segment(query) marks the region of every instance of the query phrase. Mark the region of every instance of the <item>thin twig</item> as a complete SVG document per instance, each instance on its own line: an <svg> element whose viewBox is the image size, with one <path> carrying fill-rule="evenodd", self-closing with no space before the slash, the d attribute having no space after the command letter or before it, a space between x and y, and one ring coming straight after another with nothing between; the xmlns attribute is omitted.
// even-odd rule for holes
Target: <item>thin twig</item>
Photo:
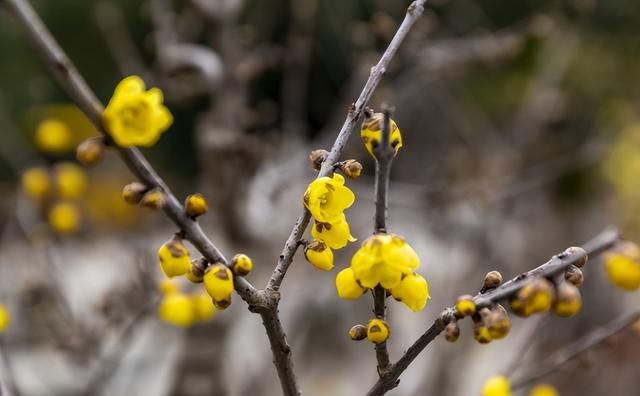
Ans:
<svg viewBox="0 0 640 396"><path fill-rule="evenodd" d="M390 358L387 346L387 341L375 344L375 350L376 354L378 375L382 378L385 376L390 366ZM374 308L374 313L376 318L384 320L386 307L385 303L386 297L386 290L381 285L377 285L373 290Z"/></svg>
<svg viewBox="0 0 640 396"><path fill-rule="evenodd" d="M515 390L528 385L552 373L565 364L579 356L584 352L596 346L611 337L627 328L640 319L640 311L630 312L617 318L613 321L596 329L563 348L557 351L541 363L537 365L526 374L512 381L512 389Z"/></svg>
<svg viewBox="0 0 640 396"><path fill-rule="evenodd" d="M515 293L535 277L550 277L559 273L580 260L584 260L585 254L578 251L566 251L553 257L544 264L505 283L499 287L483 294L478 294L473 298L477 308L486 307L507 298ZM444 310L426 331L409 347L405 353L396 363L392 365L384 378L380 378L377 382L365 396L379 396L383 395L398 385L400 376L413 361L444 329L447 323L456 316L455 307L449 307ZM582 246L588 256L595 256L612 247L620 240L619 232L613 227L606 229Z"/></svg>
<svg viewBox="0 0 640 396"><path fill-rule="evenodd" d="M413 25L422 14L427 0L416 0L409 6L404 19L389 45L378 62L372 69L368 79L356 102L351 105L346 118L327 158L324 162L317 177L323 177L331 175L335 164L341 155L342 151L352 132L362 116L364 110L372 95L382 78L388 66ZM310 214L304 207L291 232L279 257L275 268L266 288L277 292L280 286L297 250L299 242L310 221Z"/></svg>

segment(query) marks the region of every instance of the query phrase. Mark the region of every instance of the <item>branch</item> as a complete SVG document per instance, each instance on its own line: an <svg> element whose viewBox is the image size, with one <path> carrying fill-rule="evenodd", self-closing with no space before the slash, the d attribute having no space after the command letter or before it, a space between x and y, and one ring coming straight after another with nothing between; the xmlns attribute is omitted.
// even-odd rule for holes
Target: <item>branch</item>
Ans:
<svg viewBox="0 0 640 396"><path fill-rule="evenodd" d="M378 62L372 69L369 77L357 100L350 108L346 118L327 158L324 162L317 177L331 176L335 164L338 160L346 143L355 127L362 117L364 109L382 78L388 66L413 25L422 14L427 0L415 0L408 8L404 19L389 45ZM275 269L267 285L266 289L277 291L280 286L297 250L299 242L310 220L310 214L304 207L290 234L280 255Z"/></svg>
<svg viewBox="0 0 640 396"><path fill-rule="evenodd" d="M511 296L522 288L532 279L536 277L551 277L565 270L570 266L585 259L584 252L577 250L569 250L554 256L544 264L505 283L499 287L483 294L476 295L473 300L478 309L489 306ZM381 396L398 385L400 376L413 361L444 329L447 323L456 316L455 307L449 307L444 310L421 337L412 344L398 361L391 366L386 376L380 379L369 391L365 396ZM582 246L587 255L595 256L612 247L620 240L619 232L613 228L607 228L590 241Z"/></svg>
<svg viewBox="0 0 640 396"><path fill-rule="evenodd" d="M640 319L640 311L635 311L621 316L617 318L612 322L596 329L556 352L535 367L527 374L512 382L512 388L514 390L526 386L555 371L560 367L574 359L584 352L596 346L616 334L624 330Z"/></svg>

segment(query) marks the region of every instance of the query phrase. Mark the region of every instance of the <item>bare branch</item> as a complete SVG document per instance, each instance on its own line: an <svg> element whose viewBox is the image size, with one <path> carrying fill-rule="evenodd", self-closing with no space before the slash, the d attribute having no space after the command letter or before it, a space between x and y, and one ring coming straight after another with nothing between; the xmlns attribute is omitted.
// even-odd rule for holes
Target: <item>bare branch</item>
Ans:
<svg viewBox="0 0 640 396"><path fill-rule="evenodd" d="M342 151L355 127L362 117L364 109L382 78L389 64L416 21L422 14L427 0L416 0L409 6L404 19L389 45L378 62L372 69L369 77L357 100L351 107L332 148L317 177L331 176L335 164L341 156ZM275 269L267 285L268 290L278 290L298 248L298 244L310 220L310 214L304 207L290 234L280 255Z"/></svg>
<svg viewBox="0 0 640 396"><path fill-rule="evenodd" d="M512 382L512 388L515 390L528 385L554 372L560 367L574 359L584 352L596 346L616 334L624 330L640 319L640 311L636 311L620 316L613 321L596 329L556 352L539 364L534 367L530 372L520 377Z"/></svg>
<svg viewBox="0 0 640 396"><path fill-rule="evenodd" d="M544 264L505 283L499 287L483 294L476 295L473 300L478 308L486 307L511 296L519 290L535 277L551 277L559 273L580 260L584 260L585 255L582 251L568 250L553 257ZM444 329L447 323L456 316L455 307L449 307L444 310L426 331L409 347L405 353L396 363L392 365L385 377L380 379L369 391L365 396L381 396L398 385L400 376L413 361ZM620 239L618 231L613 228L608 228L582 246L588 256L594 256L599 254L615 245Z"/></svg>

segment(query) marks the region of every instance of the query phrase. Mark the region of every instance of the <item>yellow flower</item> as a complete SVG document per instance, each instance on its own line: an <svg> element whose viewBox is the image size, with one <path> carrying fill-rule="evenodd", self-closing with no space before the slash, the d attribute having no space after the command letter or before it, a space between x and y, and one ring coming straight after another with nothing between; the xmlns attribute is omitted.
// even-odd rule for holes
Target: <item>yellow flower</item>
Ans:
<svg viewBox="0 0 640 396"><path fill-rule="evenodd" d="M10 314L7 308L4 304L0 304L0 333L4 332L8 327L10 325L11 319Z"/></svg>
<svg viewBox="0 0 640 396"><path fill-rule="evenodd" d="M312 228L311 233L313 238L324 242L332 249L340 249L347 245L347 243L357 241L351 234L349 225L346 220L346 216L342 214L339 220L333 223L327 223L315 222Z"/></svg>
<svg viewBox="0 0 640 396"><path fill-rule="evenodd" d="M187 295L180 293L170 293L172 294L165 295L160 304L158 312L160 319L166 322L179 327L187 327L191 325L195 318L191 299Z"/></svg>
<svg viewBox="0 0 640 396"><path fill-rule="evenodd" d="M329 271L334 267L333 263L334 259L332 250L323 242L319 241L314 241L305 247L304 253L307 261L320 270Z"/></svg>
<svg viewBox="0 0 640 396"><path fill-rule="evenodd" d="M419 266L419 259L416 253L404 239L394 234L377 234L365 240L362 246L352 257L351 264L356 279L359 280L362 286L368 288L373 288L379 283L386 289L392 289L399 284L403 276L408 275Z"/></svg>
<svg viewBox="0 0 640 396"><path fill-rule="evenodd" d="M63 154L71 150L74 144L72 134L68 126L64 122L54 119L48 119L41 122L38 126L35 135L35 141L38 148L43 152L51 154Z"/></svg>
<svg viewBox="0 0 640 396"><path fill-rule="evenodd" d="M344 185L345 181L344 177L334 172L333 178L325 177L321 177L314 180L308 187L304 195L304 203L311 214L317 221L325 223L332 223L339 222L344 211L353 204L355 197L354 193Z"/></svg>
<svg viewBox="0 0 640 396"><path fill-rule="evenodd" d="M471 295L463 295L458 298L455 306L458 313L464 317L473 315L476 311L476 306Z"/></svg>
<svg viewBox="0 0 640 396"><path fill-rule="evenodd" d="M26 170L22 175L22 187L26 195L33 199L38 200L45 198L51 192L51 185L49 173L45 167L34 167Z"/></svg>
<svg viewBox="0 0 640 396"><path fill-rule="evenodd" d="M207 293L202 292L202 293L195 294L190 296L194 315L194 319L197 321L204 322L209 320L214 317L217 312L212 299Z"/></svg>
<svg viewBox="0 0 640 396"><path fill-rule="evenodd" d="M65 162L56 165L54 173L57 191L60 197L67 199L75 199L81 197L86 192L87 186L87 179L84 170L79 166L69 162Z"/></svg>
<svg viewBox="0 0 640 396"><path fill-rule="evenodd" d="M422 310L425 306L427 301L430 297L429 294L428 283L422 276L414 272L403 278L397 286L391 289L392 296L403 303L413 311L416 312Z"/></svg>
<svg viewBox="0 0 640 396"><path fill-rule="evenodd" d="M484 383L482 391L482 396L510 396L512 395L510 387L511 387L509 379L505 376L501 375L496 375L491 377Z"/></svg>
<svg viewBox="0 0 640 396"><path fill-rule="evenodd" d="M612 252L605 254L604 259L605 268L610 282L616 286L629 291L637 290L640 286L640 263L627 255Z"/></svg>
<svg viewBox="0 0 640 396"><path fill-rule="evenodd" d="M155 144L161 135L173 122L173 118L170 112L163 104L163 95L160 89L154 87L145 92L145 84L139 76L128 76L118 84L110 101L103 114L104 123L110 135L118 146L122 147L139 146L149 147Z"/></svg>
<svg viewBox="0 0 640 396"><path fill-rule="evenodd" d="M390 332L390 328L387 322L383 320L379 319L373 319L368 323L367 330L367 337L369 341L373 343L378 344L385 342L389 338Z"/></svg>
<svg viewBox="0 0 640 396"><path fill-rule="evenodd" d="M190 253L180 239L174 238L162 245L158 251L158 256L161 268L167 277L172 278L170 277L185 275L190 270L191 264Z"/></svg>
<svg viewBox="0 0 640 396"><path fill-rule="evenodd" d="M251 272L253 267L253 263L250 257L245 254L238 254L233 257L231 262L233 271L236 275L241 276L246 276Z"/></svg>
<svg viewBox="0 0 640 396"><path fill-rule="evenodd" d="M187 196L185 200L185 211L188 217L196 217L205 214L208 210L208 205L207 201L203 195L198 193Z"/></svg>
<svg viewBox="0 0 640 396"><path fill-rule="evenodd" d="M79 210L74 204L66 202L60 202L52 206L48 213L48 220L51 227L56 233L64 235L70 235L76 232L80 226L81 220L81 215Z"/></svg>
<svg viewBox="0 0 640 396"><path fill-rule="evenodd" d="M204 285L207 292L215 302L220 302L229 300L234 289L233 276L232 272L223 264L216 264L209 267L206 272L204 278Z"/></svg>
<svg viewBox="0 0 640 396"><path fill-rule="evenodd" d="M336 277L336 289L339 297L343 299L350 300L355 300L362 296L367 289L361 286L356 280L354 276L352 268L346 268L339 272Z"/></svg>
<svg viewBox="0 0 640 396"><path fill-rule="evenodd" d="M375 158L374 147L376 147L380 144L382 135L382 128L384 120L384 115L381 113L376 113L364 120L361 130L361 137L368 152ZM402 146L402 135L394 120L390 120L390 137L389 142L394 149L396 154Z"/></svg>
<svg viewBox="0 0 640 396"><path fill-rule="evenodd" d="M559 396L559 393L553 386L545 384L542 384L535 387L529 392L529 396Z"/></svg>

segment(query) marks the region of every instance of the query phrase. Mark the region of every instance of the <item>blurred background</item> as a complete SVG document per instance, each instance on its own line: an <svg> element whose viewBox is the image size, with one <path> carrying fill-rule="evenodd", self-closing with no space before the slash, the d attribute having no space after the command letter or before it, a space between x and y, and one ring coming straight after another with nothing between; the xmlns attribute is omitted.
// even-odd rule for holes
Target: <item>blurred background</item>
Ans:
<svg viewBox="0 0 640 396"><path fill-rule="evenodd" d="M395 360L458 295L477 291L487 270L499 270L508 278L537 265L569 246L581 244L609 224L619 225L627 239L640 241L640 3L633 0L496 1L432 0L389 68L370 105L392 104L405 143L392 168L389 229L406 237L422 259L421 273L429 281L432 300L418 314L390 301L391 355ZM281 392L262 325L237 297L231 307L206 322L180 329L158 319L160 273L155 252L176 230L162 214L126 205L119 196L124 185L134 180L113 152L91 169L74 166L73 147L96 133L48 73L20 27L0 5L0 301L11 311L12 324L0 337L0 372L5 391L18 395L276 395ZM210 213L200 219L209 236L229 257L240 251L252 257L256 267L248 279L260 288L267 280L300 209L302 194L314 174L306 159L311 149L330 148L349 107L403 18L408 0L191 0L111 1L37 0L33 6L104 103L123 76L139 74L149 86L160 86L176 121L155 147L143 151L180 198L197 191L209 198ZM347 265L359 242L337 252L334 272L318 272L298 253L284 283L280 310L301 385L307 395L363 395L377 379L372 344L351 342L346 331L371 317L371 298L351 302L338 299L334 286L335 272ZM503 369L514 357L514 344L525 321L514 318L514 330L506 340L482 346L474 342L470 323L463 323L461 339L453 345L437 338L405 373L394 395L477 395L485 378ZM627 330L544 379L565 395L638 395L640 337ZM531 336L532 347L522 359L522 370L594 328L640 306L640 295L616 289L607 282L598 258L585 268L584 311L570 319L546 318ZM363 176L347 185L356 192L357 201L347 212L353 235L362 241L373 231L373 163L355 132L342 156L363 162ZM56 195L43 200L42 183L58 183ZM186 282L179 285L184 294L196 289ZM63 136L52 142L41 136Z"/></svg>

